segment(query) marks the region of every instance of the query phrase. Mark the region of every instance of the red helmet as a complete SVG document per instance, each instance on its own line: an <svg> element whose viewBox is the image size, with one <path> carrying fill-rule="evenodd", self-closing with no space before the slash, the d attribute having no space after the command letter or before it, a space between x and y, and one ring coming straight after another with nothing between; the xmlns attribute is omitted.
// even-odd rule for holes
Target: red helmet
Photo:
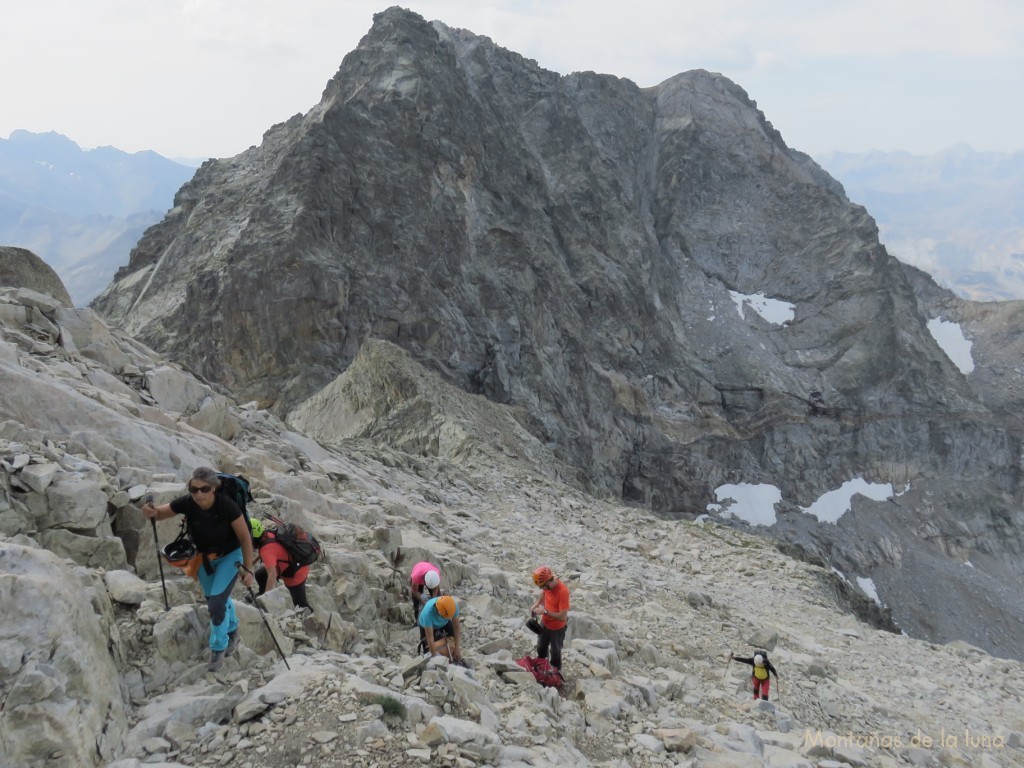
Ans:
<svg viewBox="0 0 1024 768"><path fill-rule="evenodd" d="M547 566L540 566L532 573L533 580L536 585L542 587L554 578L551 569Z"/></svg>

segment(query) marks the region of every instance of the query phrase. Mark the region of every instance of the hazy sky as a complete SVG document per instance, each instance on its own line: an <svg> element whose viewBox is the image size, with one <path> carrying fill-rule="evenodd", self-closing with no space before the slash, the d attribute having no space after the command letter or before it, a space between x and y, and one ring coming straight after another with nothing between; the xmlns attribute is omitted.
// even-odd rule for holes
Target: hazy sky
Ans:
<svg viewBox="0 0 1024 768"><path fill-rule="evenodd" d="M792 147L811 153L900 149L925 155L965 141L977 150L1011 151L1024 148L1024 3L1019 0L585 0L438 0L403 4L423 16L484 35L558 73L587 70L619 75L647 87L694 67L721 72L744 88ZM265 129L315 105L327 82L388 3L357 0L0 0L0 139L16 129L61 132L85 148L108 144L132 152L150 148L170 157L230 156L260 142Z"/></svg>

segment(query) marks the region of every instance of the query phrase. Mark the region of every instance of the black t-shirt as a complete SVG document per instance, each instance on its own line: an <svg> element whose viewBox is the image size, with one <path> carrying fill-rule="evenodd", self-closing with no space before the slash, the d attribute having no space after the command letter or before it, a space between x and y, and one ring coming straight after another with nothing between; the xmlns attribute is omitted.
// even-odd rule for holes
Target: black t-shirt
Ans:
<svg viewBox="0 0 1024 768"><path fill-rule="evenodd" d="M218 492L215 497L213 506L208 510L203 510L196 504L191 495L180 496L169 503L174 514L181 514L185 516L189 532L196 547L201 552L222 555L237 549L241 545L231 525L232 521L242 516L242 512L232 499Z"/></svg>

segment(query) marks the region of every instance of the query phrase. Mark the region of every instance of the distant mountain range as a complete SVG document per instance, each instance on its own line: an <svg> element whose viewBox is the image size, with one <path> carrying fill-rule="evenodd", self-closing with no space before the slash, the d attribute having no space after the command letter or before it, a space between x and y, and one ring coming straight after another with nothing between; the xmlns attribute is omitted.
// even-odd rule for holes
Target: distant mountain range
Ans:
<svg viewBox="0 0 1024 768"><path fill-rule="evenodd" d="M19 129L0 141L0 245L24 247L39 255L59 273L76 305L86 304L108 284L117 268L127 263L129 253L147 227L160 221L172 205L175 192L194 174L195 169L148 151L130 154L109 146L84 151L74 141L58 133L37 134Z"/></svg>
<svg viewBox="0 0 1024 768"><path fill-rule="evenodd" d="M934 155L918 156L904 152L853 154L834 152L814 158L844 186L851 200L865 206L879 225L880 238L892 255L931 274L936 281L963 297L975 300L1024 299L1024 172L1024 152L1008 153L978 152L963 144Z"/></svg>

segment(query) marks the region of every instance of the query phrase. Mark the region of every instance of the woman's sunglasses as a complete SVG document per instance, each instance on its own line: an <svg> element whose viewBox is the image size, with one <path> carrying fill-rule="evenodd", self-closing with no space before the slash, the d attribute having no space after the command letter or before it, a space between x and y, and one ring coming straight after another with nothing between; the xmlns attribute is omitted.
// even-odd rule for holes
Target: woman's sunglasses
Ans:
<svg viewBox="0 0 1024 768"><path fill-rule="evenodd" d="M198 494L204 494L208 493L212 490L212 486L199 486L201 487L189 486L189 493L193 495Z"/></svg>

